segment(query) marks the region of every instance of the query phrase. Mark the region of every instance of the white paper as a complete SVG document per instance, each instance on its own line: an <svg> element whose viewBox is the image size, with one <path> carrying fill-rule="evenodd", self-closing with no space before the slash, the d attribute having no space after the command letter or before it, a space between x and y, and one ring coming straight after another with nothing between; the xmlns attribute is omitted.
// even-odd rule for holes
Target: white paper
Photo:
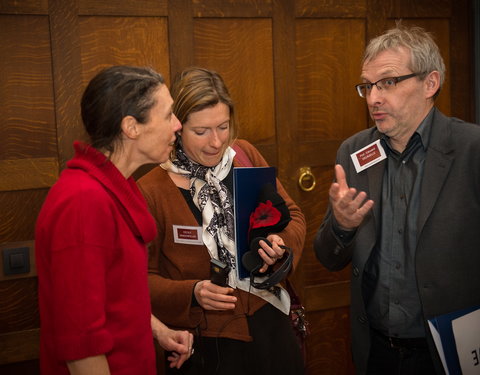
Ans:
<svg viewBox="0 0 480 375"><path fill-rule="evenodd" d="M476 375L480 374L480 309L479 309L451 321L458 355L463 375Z"/></svg>

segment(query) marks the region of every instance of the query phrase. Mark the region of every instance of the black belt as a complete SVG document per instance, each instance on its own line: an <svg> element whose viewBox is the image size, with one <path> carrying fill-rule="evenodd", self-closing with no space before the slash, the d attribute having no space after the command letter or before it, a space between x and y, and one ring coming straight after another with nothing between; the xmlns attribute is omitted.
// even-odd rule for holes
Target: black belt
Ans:
<svg viewBox="0 0 480 375"><path fill-rule="evenodd" d="M399 349L397 350L405 349L410 350L417 349L421 349L428 348L427 342L424 337L412 338L403 338L393 337L387 336L376 330L371 331L383 342L388 346L393 349Z"/></svg>

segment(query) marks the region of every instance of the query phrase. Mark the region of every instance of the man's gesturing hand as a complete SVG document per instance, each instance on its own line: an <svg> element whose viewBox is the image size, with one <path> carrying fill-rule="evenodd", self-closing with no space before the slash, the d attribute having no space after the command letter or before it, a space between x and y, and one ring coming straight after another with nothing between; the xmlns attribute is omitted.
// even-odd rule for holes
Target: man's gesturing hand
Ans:
<svg viewBox="0 0 480 375"><path fill-rule="evenodd" d="M345 172L342 166L338 164L335 167L335 172L336 182L332 183L329 192L330 200L335 218L341 229L348 230L352 230L358 227L361 223L366 215L373 206L374 202L371 200L367 200L367 195L364 191L357 193L356 188L350 188L347 184Z"/></svg>

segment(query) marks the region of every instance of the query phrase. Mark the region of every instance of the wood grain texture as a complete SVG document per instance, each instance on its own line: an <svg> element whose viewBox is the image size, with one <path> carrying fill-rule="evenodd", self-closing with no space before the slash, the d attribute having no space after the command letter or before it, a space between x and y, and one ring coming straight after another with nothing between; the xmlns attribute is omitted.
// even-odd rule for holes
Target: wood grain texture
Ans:
<svg viewBox="0 0 480 375"><path fill-rule="evenodd" d="M193 13L191 0L169 0L168 5L168 13L169 11L168 22L169 52L170 58L170 75L174 80L174 77L186 68L192 66L194 63L194 56L193 47L194 43L193 26Z"/></svg>
<svg viewBox="0 0 480 375"><path fill-rule="evenodd" d="M27 279L18 279L0 282L0 300L2 303L0 306L0 333L8 333L12 332L38 328L39 326L39 321L37 295L37 289L38 285L36 277Z"/></svg>
<svg viewBox="0 0 480 375"><path fill-rule="evenodd" d="M72 146L73 141L79 139L85 139L85 134L80 120L81 76L80 51L80 36L78 22L78 5L76 0L49 0L50 25L52 46L52 68L55 78L54 92L55 96L55 110L57 130L57 140L58 156L60 169L64 168L67 161L73 157L74 152Z"/></svg>
<svg viewBox="0 0 480 375"><path fill-rule="evenodd" d="M234 102L239 128L239 136L247 139L256 144L267 144L275 142L274 86L273 81L272 27L270 19L195 19L194 24L194 48L195 64L214 70L220 73L224 79Z"/></svg>
<svg viewBox="0 0 480 375"><path fill-rule="evenodd" d="M6 15L0 15L0 38L3 52L0 61L0 116L2 120L0 124L0 131L2 135L0 151L0 159L14 159L56 156L55 114L54 107L48 17L23 15L16 16Z"/></svg>
<svg viewBox="0 0 480 375"><path fill-rule="evenodd" d="M78 3L79 11L78 15L99 15L122 16L165 16L168 14L167 9L167 0L142 0L141 2L137 0L124 0L120 1L116 0L104 0L100 1L96 0L79 0Z"/></svg>
<svg viewBox="0 0 480 375"><path fill-rule="evenodd" d="M24 0L20 1L16 0L2 0L0 3L0 13L3 14L44 14L42 15L48 14L48 0Z"/></svg>
<svg viewBox="0 0 480 375"><path fill-rule="evenodd" d="M233 1L217 0L193 0L193 9L195 17L226 17L230 18L237 17L270 17L272 14L272 0L237 0Z"/></svg>
<svg viewBox="0 0 480 375"><path fill-rule="evenodd" d="M0 365L17 362L27 361L39 358L40 329L33 329L15 332L0 334ZM2 371L2 375L6 373Z"/></svg>
<svg viewBox="0 0 480 375"><path fill-rule="evenodd" d="M297 17L317 17L321 18L340 17L350 17L361 18L365 17L367 8L367 0L297 0L295 2L296 8L295 13Z"/></svg>
<svg viewBox="0 0 480 375"><path fill-rule="evenodd" d="M111 65L130 65L149 66L158 71L169 81L169 70L167 23L165 17L114 17L93 16L79 18L79 24L81 51L82 79L82 90L90 79L101 69Z"/></svg>
<svg viewBox="0 0 480 375"><path fill-rule="evenodd" d="M277 150L282 156L278 158L278 162L276 165L278 169L278 176L293 199L297 200L295 185L295 176L297 160L301 154L293 152L283 152L290 149L292 144L297 144L297 105L296 96L292 95L296 90L294 77L296 73L295 66L295 30L294 1L275 1L273 9L273 18L272 22L273 32L273 66L275 74L274 94L275 102L275 115L277 138Z"/></svg>
<svg viewBox="0 0 480 375"><path fill-rule="evenodd" d="M451 17L451 8L453 3L449 0L437 0L439 1L425 0L408 1L400 0L393 0L391 10L390 17L395 18L415 18L419 19L426 18L443 18L447 19Z"/></svg>
<svg viewBox="0 0 480 375"><path fill-rule="evenodd" d="M307 312L335 309L341 307L348 307L350 304L350 281L348 280L329 283L323 283L322 285L310 286L305 288L305 308Z"/></svg>
<svg viewBox="0 0 480 375"><path fill-rule="evenodd" d="M58 162L56 158L36 158L34 159L26 159L0 160L0 176L3 176L0 180L0 192L5 191L10 191L34 189L45 188L51 187L58 179Z"/></svg>
<svg viewBox="0 0 480 375"><path fill-rule="evenodd" d="M473 22L472 1L479 1L477 0L459 0L451 3L452 11L452 16L450 22L450 71L451 102L452 106L451 111L452 116L460 118L466 121L475 122L475 100L474 73ZM476 65L480 64L477 60Z"/></svg>
<svg viewBox="0 0 480 375"><path fill-rule="evenodd" d="M0 192L0 244L8 242L27 241L34 239L34 232L36 219L49 189L36 189L34 190L26 190L18 191Z"/></svg>
<svg viewBox="0 0 480 375"><path fill-rule="evenodd" d="M365 123L357 120L365 117L365 101L358 97L353 86L358 83L360 71L360 63L364 48L365 28L363 20L335 19L299 19L297 23L296 43L297 71L298 133L299 140L312 142L322 140L343 139L365 127Z"/></svg>
<svg viewBox="0 0 480 375"><path fill-rule="evenodd" d="M348 307L324 311L316 313L308 313L307 318L310 322L310 334L307 338L307 363L308 361L307 375L341 375L354 374L350 345L350 328Z"/></svg>

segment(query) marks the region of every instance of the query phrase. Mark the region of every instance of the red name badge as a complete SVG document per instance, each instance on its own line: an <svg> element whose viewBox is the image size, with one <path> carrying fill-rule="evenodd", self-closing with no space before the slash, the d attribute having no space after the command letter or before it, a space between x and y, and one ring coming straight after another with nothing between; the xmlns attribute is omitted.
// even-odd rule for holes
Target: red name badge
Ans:
<svg viewBox="0 0 480 375"><path fill-rule="evenodd" d="M376 141L350 155L355 166L357 173L364 170L386 158L386 154L379 140Z"/></svg>
<svg viewBox="0 0 480 375"><path fill-rule="evenodd" d="M195 230L190 229L178 228L177 232L178 236L178 238L182 239L197 240L198 240L198 232Z"/></svg>
<svg viewBox="0 0 480 375"><path fill-rule="evenodd" d="M192 244L199 245L203 245L202 234L202 227L184 226L177 225L173 225L174 242L177 243Z"/></svg>

